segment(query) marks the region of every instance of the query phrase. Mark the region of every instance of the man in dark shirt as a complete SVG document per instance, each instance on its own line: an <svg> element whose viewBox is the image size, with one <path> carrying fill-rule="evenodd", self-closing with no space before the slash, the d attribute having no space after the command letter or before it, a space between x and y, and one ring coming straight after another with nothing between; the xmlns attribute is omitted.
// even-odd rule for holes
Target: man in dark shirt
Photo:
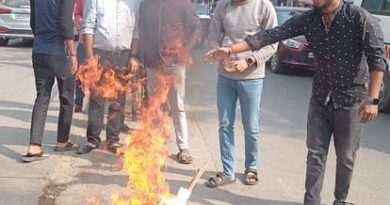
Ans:
<svg viewBox="0 0 390 205"><path fill-rule="evenodd" d="M340 0L314 0L315 9L293 17L282 25L273 29L263 31L248 37L243 41L228 47L217 48L210 51L206 54L206 60L220 60L226 58L229 54L241 52L247 50L256 50L264 46L295 36L304 35L318 62L318 67L315 73L312 94L309 109L307 129L307 145L308 149L304 205L319 205L327 155L331 136L333 134L337 159L335 197L334 205L351 204L345 202L349 190L355 159L361 136L361 124L376 119L378 111L378 99L383 73L385 69L384 46L383 35L377 20L365 10L359 7L344 3ZM229 66L240 67L239 62L225 62Z"/></svg>
<svg viewBox="0 0 390 205"><path fill-rule="evenodd" d="M42 140L47 112L50 100L51 92L55 79L57 79L59 94L60 106L60 110L58 122L57 141L54 151L69 151L77 149L77 145L73 143L69 142L69 138L73 111L73 100L74 80L73 75L77 69L77 61L73 38L73 24L72 17L74 0L48 0L42 1L34 0L30 0L31 10L31 25L34 35L33 53L32 57L37 95L33 109L30 134L30 144L27 154L23 156L22 160L26 162L30 162L46 158L41 149ZM65 46L66 46L68 53L66 51Z"/></svg>
<svg viewBox="0 0 390 205"><path fill-rule="evenodd" d="M156 90L157 86L157 75L161 74L175 77L176 82L172 83L169 93L168 100L171 110L171 115L173 119L177 144L179 148L178 159L180 163L188 164L192 162L192 157L189 153L188 148L188 136L186 116L184 108L185 82L185 69L189 60L189 53L198 40L200 35L200 23L198 18L195 13L189 0L143 0L140 6L140 24L139 22L140 35L139 33L140 51L139 55L146 68L147 74L147 86L150 94Z"/></svg>

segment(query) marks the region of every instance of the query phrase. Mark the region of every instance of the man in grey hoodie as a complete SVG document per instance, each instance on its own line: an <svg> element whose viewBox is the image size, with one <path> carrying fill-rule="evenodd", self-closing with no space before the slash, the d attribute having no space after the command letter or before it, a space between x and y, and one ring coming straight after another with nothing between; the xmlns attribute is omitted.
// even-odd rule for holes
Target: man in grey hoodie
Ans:
<svg viewBox="0 0 390 205"><path fill-rule="evenodd" d="M239 100L241 109L242 121L244 129L245 145L245 166L244 183L248 185L256 185L258 180L257 173L257 166L259 139L260 106L263 84L263 79L265 76L265 62L277 51L277 44L272 44L257 51L240 53L233 57L241 64L236 67L226 67L222 61L218 68L217 95L217 103L219 119L219 130L220 150L223 167L223 172L209 179L206 185L213 188L235 182L235 172L234 167L235 163L234 154L235 149L233 129L234 125L237 100ZM223 46L243 40L246 36L255 34L257 32L277 26L276 12L271 2L267 0L221 0L216 7L215 14L211 24L211 35L212 43L219 46Z"/></svg>

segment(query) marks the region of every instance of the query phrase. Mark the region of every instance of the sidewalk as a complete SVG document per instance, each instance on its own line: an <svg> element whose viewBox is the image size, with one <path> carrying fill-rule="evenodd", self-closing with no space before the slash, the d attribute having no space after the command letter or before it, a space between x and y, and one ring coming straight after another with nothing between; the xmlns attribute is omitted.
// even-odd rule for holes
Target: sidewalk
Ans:
<svg viewBox="0 0 390 205"><path fill-rule="evenodd" d="M185 187L200 166L207 160L211 160L209 167L195 188L188 205L299 205L303 202L306 151L305 142L305 119L306 111L295 113L299 106L305 110L310 89L311 78L302 78L297 85L289 85L291 89L303 89L304 96L293 98L297 95L281 89L274 93L274 84L283 84L288 77L271 75L267 79L263 97L261 138L259 168L259 183L255 186L245 186L241 181L244 169L244 143L239 112L237 112L236 135L237 184L217 189L206 188L202 183L222 168L219 155L218 130L215 89L216 77L215 71L210 65L200 64L188 71L186 102L190 136L190 150L194 157L194 163L190 165L181 165L176 162L175 157L177 150L174 138L169 141L169 149L172 154L167 163L166 176L172 193L176 193L180 186ZM57 154L52 151L56 136L57 111L59 106L57 90L54 88L46 125L43 150L51 155L48 160L26 164L19 163L20 155L25 153L28 141L31 112L35 92L32 70L28 69L30 62L27 53L20 63L24 65L22 70L20 65L6 67L0 61L2 80L0 86L0 205L80 205L95 202L102 204L110 204L111 193L120 192L126 186L127 178L123 171L116 171L117 164L115 156L102 150L96 150L89 154L80 156L73 153ZM384 205L390 203L390 177L388 173L390 169L390 147L378 145L363 141L364 145L358 154L358 161L349 199L359 205L379 204ZM333 200L332 195L334 183L335 154L332 147L328 159L328 164L322 196L324 204L330 204ZM74 141L84 142L87 116L85 112L75 113L71 133ZM282 101L287 98L289 103L281 109L274 104ZM137 126L134 122L126 121L130 128ZM382 122L390 122L390 117L385 115ZM374 124L368 131L373 133L374 127L383 125ZM199 51L197 58L201 60ZM105 133L101 134L104 140Z"/></svg>

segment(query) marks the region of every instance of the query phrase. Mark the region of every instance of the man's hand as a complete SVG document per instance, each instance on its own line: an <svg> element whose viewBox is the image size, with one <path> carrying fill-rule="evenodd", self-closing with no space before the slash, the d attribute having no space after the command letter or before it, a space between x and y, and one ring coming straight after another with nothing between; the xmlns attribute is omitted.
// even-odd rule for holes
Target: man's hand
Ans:
<svg viewBox="0 0 390 205"><path fill-rule="evenodd" d="M245 59L240 59L232 61L227 61L225 66L224 64L224 67L227 67L233 69L234 67L235 71L237 71L241 72L248 68L249 66Z"/></svg>
<svg viewBox="0 0 390 205"><path fill-rule="evenodd" d="M128 68L131 73L137 73L142 65L141 64L138 58L134 57L131 57L129 60L128 64Z"/></svg>
<svg viewBox="0 0 390 205"><path fill-rule="evenodd" d="M360 120L361 123L365 123L370 121L376 119L378 114L378 105L374 105L369 103L370 102L364 101L360 104L360 106L358 111Z"/></svg>
<svg viewBox="0 0 390 205"><path fill-rule="evenodd" d="M231 49L228 47L217 47L219 48L215 48L209 51L205 54L205 61L209 63L211 63L213 61L217 61L228 58L231 53Z"/></svg>
<svg viewBox="0 0 390 205"><path fill-rule="evenodd" d="M78 67L77 57L75 55L71 55L70 57L69 55L69 63L71 74L74 75L76 74Z"/></svg>
<svg viewBox="0 0 390 205"><path fill-rule="evenodd" d="M235 71L242 72L249 67L249 66L245 59L237 59L239 60L229 61L225 61L224 64L223 63L225 69L229 72L233 72Z"/></svg>

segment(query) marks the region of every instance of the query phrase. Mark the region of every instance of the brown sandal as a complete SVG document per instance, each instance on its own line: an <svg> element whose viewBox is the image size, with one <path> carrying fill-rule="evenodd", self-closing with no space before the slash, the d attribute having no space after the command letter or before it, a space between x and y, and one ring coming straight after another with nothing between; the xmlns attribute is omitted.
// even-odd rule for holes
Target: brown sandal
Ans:
<svg viewBox="0 0 390 205"><path fill-rule="evenodd" d="M182 164L191 164L193 160L193 159L188 150L186 149L182 149L177 155L178 162Z"/></svg>
<svg viewBox="0 0 390 205"><path fill-rule="evenodd" d="M244 173L244 177L243 181L245 185L256 185L258 181L257 171L254 169L246 169Z"/></svg>

